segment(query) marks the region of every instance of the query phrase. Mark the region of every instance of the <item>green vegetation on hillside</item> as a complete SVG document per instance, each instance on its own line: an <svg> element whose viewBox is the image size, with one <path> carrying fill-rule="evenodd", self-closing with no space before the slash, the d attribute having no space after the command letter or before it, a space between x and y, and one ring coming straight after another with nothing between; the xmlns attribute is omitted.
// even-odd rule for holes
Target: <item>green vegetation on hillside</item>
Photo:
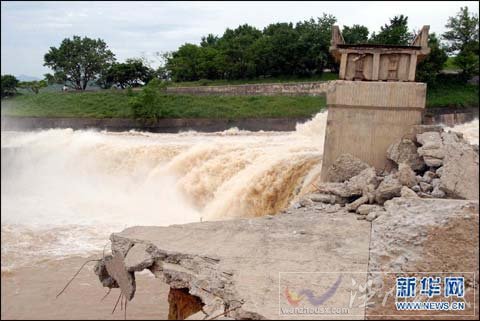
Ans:
<svg viewBox="0 0 480 321"><path fill-rule="evenodd" d="M427 88L427 107L479 107L479 89L478 85L474 85L458 83L448 83L437 81L436 85Z"/></svg>
<svg viewBox="0 0 480 321"><path fill-rule="evenodd" d="M155 93L149 104L140 98L145 97L144 93L128 91L103 90L92 92L41 92L37 94L24 94L1 100L2 115L11 116L58 117L128 118L213 118L234 119L254 117L307 117L315 114L326 106L325 97L301 96L201 96L168 94L159 92ZM479 87L475 85L467 85L442 78L435 86L428 86L427 93L427 107L474 107L479 106Z"/></svg>
<svg viewBox="0 0 480 321"><path fill-rule="evenodd" d="M443 67L443 70L452 71L460 71L461 69L457 66L455 64L455 57L448 57Z"/></svg>
<svg viewBox="0 0 480 321"><path fill-rule="evenodd" d="M165 118L213 118L230 119L272 117L309 117L323 109L326 105L325 98L308 96L297 97L289 96L202 96L159 94L156 100L157 107L154 111L157 116ZM37 95L20 95L14 98L2 100L2 115L12 116L58 117L133 118L134 114L129 101L140 94L109 91L100 92L66 93L54 93L44 92Z"/></svg>

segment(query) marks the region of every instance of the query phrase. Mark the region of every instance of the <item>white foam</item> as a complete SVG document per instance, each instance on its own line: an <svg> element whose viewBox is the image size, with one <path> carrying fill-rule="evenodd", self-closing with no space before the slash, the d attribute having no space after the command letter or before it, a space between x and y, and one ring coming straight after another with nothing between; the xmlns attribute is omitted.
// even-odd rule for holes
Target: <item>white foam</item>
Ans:
<svg viewBox="0 0 480 321"><path fill-rule="evenodd" d="M302 188L305 179L321 159L326 113L322 113L309 122L297 126L297 132L251 132L234 128L216 133L185 132L178 134L158 134L135 131L116 133L89 130L53 129L36 132L2 132L2 202L1 206L2 224L2 258L9 257L10 266L14 266L19 257L11 254L18 253L30 263L42 257L57 257L90 253L95 250L101 250L110 233L134 225L166 225L200 221L200 219L221 219L243 216L257 216L274 212L286 206Z"/></svg>

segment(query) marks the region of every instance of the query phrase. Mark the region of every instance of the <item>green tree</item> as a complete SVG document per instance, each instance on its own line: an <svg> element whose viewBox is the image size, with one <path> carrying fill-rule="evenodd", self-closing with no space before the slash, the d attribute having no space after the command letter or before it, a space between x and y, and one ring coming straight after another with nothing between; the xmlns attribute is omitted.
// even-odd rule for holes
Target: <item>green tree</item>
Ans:
<svg viewBox="0 0 480 321"><path fill-rule="evenodd" d="M163 75L162 78L178 81L187 81L203 79L243 79L257 77L264 77L290 75L306 75L321 74L325 67L335 66L329 52L331 29L337 18L324 14L316 20L312 19L295 24L289 23L280 23L270 24L261 31L247 24L239 26L235 29L226 29L221 37L210 34L202 39L200 45L186 43L166 58L166 63L159 72Z"/></svg>
<svg viewBox="0 0 480 321"><path fill-rule="evenodd" d="M177 51L172 53L171 57L169 57L166 64L167 68L171 71L172 75L174 81L191 81L198 80L199 76L197 71L199 58L200 58L200 47L196 45L187 43L179 47Z"/></svg>
<svg viewBox="0 0 480 321"><path fill-rule="evenodd" d="M421 62L418 64L417 68L416 77L418 81L425 82L432 85L435 84L437 76L443 68L448 58L447 54L445 49L441 47L440 43L435 33L430 33L428 40L428 45L431 50L430 54Z"/></svg>
<svg viewBox="0 0 480 321"><path fill-rule="evenodd" d="M263 60L261 63L266 65L263 73L273 76L284 75L293 75L297 68L298 57L297 53L298 43L298 33L295 29L292 23L278 23L274 24L271 24L264 29L263 34L263 40L262 45L269 50L260 55L255 51L259 49L254 47L252 48L252 56L261 56Z"/></svg>
<svg viewBox="0 0 480 321"><path fill-rule="evenodd" d="M233 30L227 28L224 34L218 41L218 47L222 53L221 57L222 65L224 66L223 77L227 79L235 79L250 78L256 76L255 56L252 48L257 39L262 38L262 32L256 28L246 24L240 26Z"/></svg>
<svg viewBox="0 0 480 321"><path fill-rule="evenodd" d="M2 75L1 78L1 96L2 98L8 96L15 95L16 93L16 88L19 82L15 76L7 74L8 75Z"/></svg>
<svg viewBox="0 0 480 321"><path fill-rule="evenodd" d="M157 120L163 116L161 109L159 105L159 98L162 93L166 88L168 83L155 78L154 77L147 85L143 87L142 91L137 96L130 99L129 104L132 109L135 118L147 121Z"/></svg>
<svg viewBox="0 0 480 321"><path fill-rule="evenodd" d="M321 74L326 67L335 69L336 66L334 60L329 53L329 49L331 37L331 30L333 26L337 21L335 17L331 15L323 14L322 17L318 17L317 20L311 19L310 20L297 23L295 27L299 35L297 47L298 52L297 55L298 63L297 61L298 69L296 74L301 75L306 75Z"/></svg>
<svg viewBox="0 0 480 321"><path fill-rule="evenodd" d="M155 75L155 71L147 66L141 58L130 58L124 63L115 63L105 72L100 77L97 82L102 88L108 88L115 84L119 86L123 89L129 87L137 87L150 81Z"/></svg>
<svg viewBox="0 0 480 321"><path fill-rule="evenodd" d="M218 43L219 37L212 34L210 34L206 37L202 37L200 46L201 45L203 47L212 47L216 45Z"/></svg>
<svg viewBox="0 0 480 321"><path fill-rule="evenodd" d="M24 88L29 90L36 94L38 94L41 88L46 88L48 85L48 81L46 80L41 80L39 81L33 81L23 82L19 82L18 87L20 88Z"/></svg>
<svg viewBox="0 0 480 321"><path fill-rule="evenodd" d="M442 35L444 40L448 42L447 50L451 53L458 53L453 62L462 70L462 77L466 80L476 73L478 74L479 64L479 19L477 14L471 13L469 12L468 7L462 7L455 17L450 17L445 27L449 30Z"/></svg>
<svg viewBox="0 0 480 321"><path fill-rule="evenodd" d="M343 27L342 34L346 44L355 44L366 43L368 40L369 31L367 27L362 25L354 24L352 27L346 26Z"/></svg>
<svg viewBox="0 0 480 321"><path fill-rule="evenodd" d="M408 30L408 16L400 15L390 19L390 23L383 26L378 34L372 33L370 40L371 43L379 44L400 45L408 45L413 39L413 35Z"/></svg>
<svg viewBox="0 0 480 321"><path fill-rule="evenodd" d="M64 81L72 84L75 89L81 90L85 90L89 82L98 78L115 60L114 54L108 48L105 42L101 39L91 39L87 37L82 38L78 36L73 36L73 39L68 38L64 39L59 47L51 47L44 57L44 65L52 68L57 76L62 75Z"/></svg>

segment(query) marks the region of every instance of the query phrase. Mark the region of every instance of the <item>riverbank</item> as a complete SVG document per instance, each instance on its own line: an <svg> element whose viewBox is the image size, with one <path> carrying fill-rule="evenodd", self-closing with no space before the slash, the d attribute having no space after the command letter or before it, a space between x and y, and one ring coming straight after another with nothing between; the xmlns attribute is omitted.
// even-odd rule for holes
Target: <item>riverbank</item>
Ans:
<svg viewBox="0 0 480 321"><path fill-rule="evenodd" d="M158 118L167 119L181 118L186 119L217 119L236 120L246 118L275 118L310 117L322 110L326 105L325 97L302 96L298 97L284 96L205 96L166 94L161 94L156 101L157 106L155 112ZM132 92L108 90L98 92L52 93L46 92L35 95L21 95L11 98L2 100L2 116L35 117L94 118L98 119L111 118L126 118L135 119L134 112L129 102L141 93Z"/></svg>
<svg viewBox="0 0 480 321"><path fill-rule="evenodd" d="M217 87L213 86L193 87L167 87L167 93L157 95L153 108L145 106L146 114L151 119L207 119L238 120L250 118L310 118L326 107L325 91L330 82L304 83L300 82L277 85L272 84L231 86ZM15 117L78 118L107 119L111 118L134 119L136 114L132 107L131 101L142 94L138 91L104 90L90 92L42 92L37 95L33 94L22 94L1 101L1 116ZM479 106L479 91L478 86L465 84L447 83L428 87L426 104L427 110L441 108L452 108L460 110ZM178 93L168 93L169 89Z"/></svg>

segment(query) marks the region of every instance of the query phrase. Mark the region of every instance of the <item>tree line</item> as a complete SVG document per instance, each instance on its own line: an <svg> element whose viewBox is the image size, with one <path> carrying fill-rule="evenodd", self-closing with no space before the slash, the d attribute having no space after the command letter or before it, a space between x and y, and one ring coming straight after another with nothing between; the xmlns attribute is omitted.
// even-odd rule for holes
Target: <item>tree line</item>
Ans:
<svg viewBox="0 0 480 321"><path fill-rule="evenodd" d="M200 44L185 43L175 51L158 55L165 63L157 69L152 68L145 58L131 58L123 62L117 62L115 55L108 47L104 40L76 36L64 39L58 47L51 47L44 57L44 65L52 69L53 73L46 74L43 81L20 82L10 75L3 75L1 83L2 97L14 94L17 87L26 88L36 93L48 84L58 83L79 90L85 90L89 84L95 84L103 88L117 87L122 88L141 86L153 79L177 81L214 80L220 79L231 80L290 76L307 77L320 74L327 68L337 72L338 66L329 53L332 26L338 21L334 16L325 14L320 17L295 23L277 23L271 24L261 30L246 23L234 29L228 29L220 36L210 34L201 38ZM446 25L447 31L440 36L432 32L429 36L430 55L417 67L417 80L433 84L448 58L448 54L455 55L454 63L461 71L463 81L478 73L479 61L478 15L468 11L468 7L462 7L456 15L449 18ZM392 18L377 32L371 32L363 25L344 26L342 32L345 42L351 44L365 43L380 44L405 45L411 42L415 35L415 31L409 31L407 16L401 15Z"/></svg>
<svg viewBox="0 0 480 321"><path fill-rule="evenodd" d="M215 80L220 79L232 80L268 77L289 76L306 77L321 74L325 68L338 72L338 65L329 54L332 26L338 21L334 16L325 14L315 20L313 19L295 23L279 23L271 24L261 30L246 24L234 29L227 29L221 37L210 34L202 38L199 45L186 43L177 50L165 55L166 61L165 67L173 81L193 81L203 79ZM478 15L470 13L467 7L462 7L456 16L449 18L446 25L447 31L439 37L434 33L430 33L428 41L432 53L418 67L417 80L432 83L436 81L436 76L442 69L449 54L456 54L454 62L462 71L462 78L466 80L478 71L479 44L478 35ZM408 16L398 15L389 20L379 31L370 33L367 27L362 25L344 26L342 32L345 42L349 44L369 43L374 44L406 45L412 42L415 36L415 31L409 31Z"/></svg>

